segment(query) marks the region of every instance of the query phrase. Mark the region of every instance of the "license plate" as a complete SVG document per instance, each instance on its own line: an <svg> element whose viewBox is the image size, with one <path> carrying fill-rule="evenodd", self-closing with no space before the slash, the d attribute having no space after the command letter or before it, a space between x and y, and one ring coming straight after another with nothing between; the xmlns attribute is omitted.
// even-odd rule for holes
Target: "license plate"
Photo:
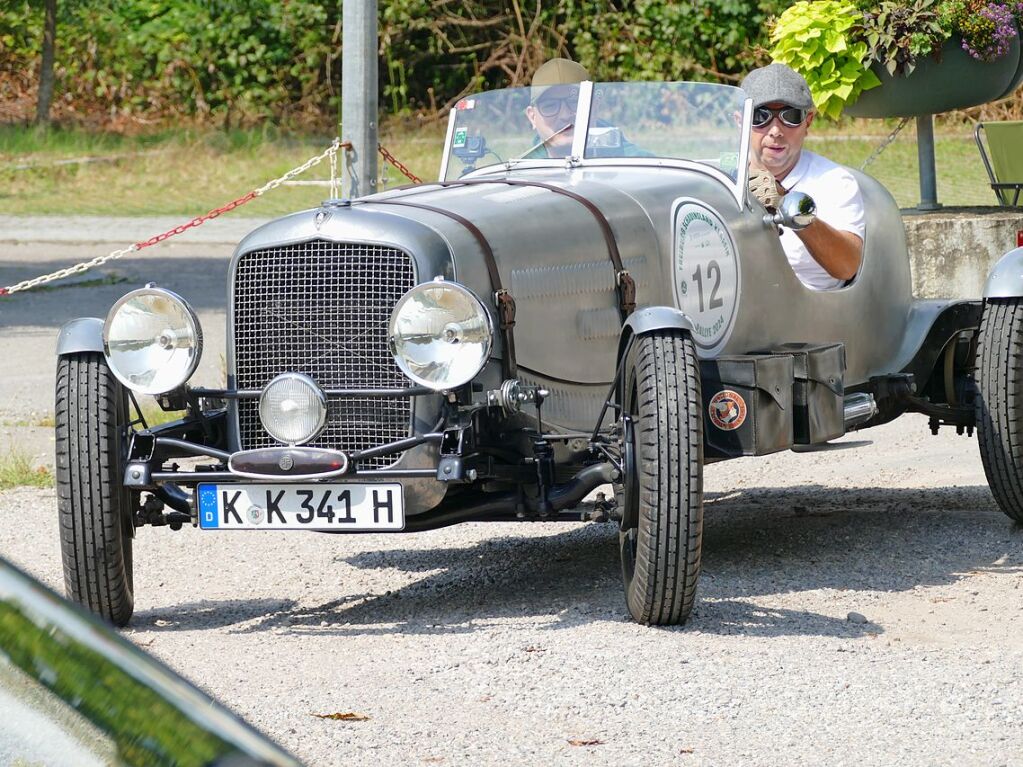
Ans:
<svg viewBox="0 0 1023 767"><path fill-rule="evenodd" d="M368 530L399 531L404 527L403 494L401 484L295 484L283 485L261 484L199 484L197 493L200 529L232 529L364 531Z"/></svg>

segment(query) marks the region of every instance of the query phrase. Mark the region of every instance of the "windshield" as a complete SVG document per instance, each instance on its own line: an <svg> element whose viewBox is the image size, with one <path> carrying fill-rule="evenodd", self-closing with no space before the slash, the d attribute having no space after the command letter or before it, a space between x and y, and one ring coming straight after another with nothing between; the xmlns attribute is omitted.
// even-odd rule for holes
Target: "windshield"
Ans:
<svg viewBox="0 0 1023 767"><path fill-rule="evenodd" d="M516 88L483 93L458 101L450 118L442 177L449 180L489 166L507 166L568 157L578 148L583 159L634 158L689 160L707 164L735 178L741 147L744 92L737 87L704 83L675 82L667 83L630 82L626 83L592 83L588 83L550 86L542 89ZM585 143L578 145L577 129L587 126ZM590 109L585 109L588 94Z"/></svg>

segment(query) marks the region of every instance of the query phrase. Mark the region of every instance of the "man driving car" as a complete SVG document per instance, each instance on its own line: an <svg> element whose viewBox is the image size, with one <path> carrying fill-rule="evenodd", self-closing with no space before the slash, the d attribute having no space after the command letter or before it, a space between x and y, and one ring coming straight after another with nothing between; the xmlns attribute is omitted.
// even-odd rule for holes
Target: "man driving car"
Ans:
<svg viewBox="0 0 1023 767"><path fill-rule="evenodd" d="M751 172L761 171L767 177L767 187L751 188L765 206L773 204L788 191L807 193L817 203L817 216L813 223L801 230L784 229L781 235L782 245L791 266L802 282L812 289L825 290L842 287L856 275L861 262L865 221L863 200L856 180L848 170L802 147L815 115L813 99L803 76L783 64L774 63L750 72L740 84L754 106L751 142Z"/></svg>

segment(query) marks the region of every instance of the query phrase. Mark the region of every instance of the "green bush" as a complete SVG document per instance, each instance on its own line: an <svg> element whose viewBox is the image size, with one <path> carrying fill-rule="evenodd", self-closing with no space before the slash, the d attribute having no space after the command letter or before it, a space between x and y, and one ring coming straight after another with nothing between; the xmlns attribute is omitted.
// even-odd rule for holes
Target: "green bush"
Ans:
<svg viewBox="0 0 1023 767"><path fill-rule="evenodd" d="M758 53L764 43L769 20L791 3L777 0L742 2L736 0L713 0L709 2L678 2L674 0L637 0L633 3L619 2L620 8L612 12L608 8L609 3L595 0L566 0L560 3L552 21L565 40L567 48L599 78L608 80L681 79L737 81L749 69L761 63Z"/></svg>
<svg viewBox="0 0 1023 767"><path fill-rule="evenodd" d="M339 32L337 2L278 2L274 0L83 0L62 5L58 20L57 91L78 115L97 113L113 118L168 120L184 116L226 124L249 124L268 118L316 117L336 112L338 82L331 71L341 54L329 19L332 13ZM23 2L12 8L0 10L0 72L37 71L43 14L34 2Z"/></svg>
<svg viewBox="0 0 1023 767"><path fill-rule="evenodd" d="M341 77L341 0L65 0L59 4L55 115L58 119L131 124L192 120L230 126L265 122L331 124L337 118ZM785 0L708 0L697 3L669 0L467 0L378 0L381 110L393 113L434 115L467 91L527 83L530 73L550 55L567 55L585 64L597 80L694 79L734 82L761 59L769 19L789 5ZM34 99L32 85L37 79L42 23L42 0L10 0L0 6L0 89L16 87Z"/></svg>

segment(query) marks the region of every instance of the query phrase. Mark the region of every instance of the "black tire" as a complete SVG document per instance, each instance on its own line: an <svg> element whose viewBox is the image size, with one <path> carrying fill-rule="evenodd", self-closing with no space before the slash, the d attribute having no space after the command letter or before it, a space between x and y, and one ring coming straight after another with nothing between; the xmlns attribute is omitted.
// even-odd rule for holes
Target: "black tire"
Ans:
<svg viewBox="0 0 1023 767"><path fill-rule="evenodd" d="M1023 523L1023 302L1019 299L990 299L985 301L978 343L976 418L979 448L986 476L995 499L1002 511L1018 523Z"/></svg>
<svg viewBox="0 0 1023 767"><path fill-rule="evenodd" d="M62 557L67 597L119 626L126 626L133 612L132 538L134 530L132 518L133 496L123 485L126 449L125 428L128 422L128 399L125 389L110 371L103 356L97 353L82 353L62 357L58 360L55 412L56 438L56 474Z"/></svg>
<svg viewBox="0 0 1023 767"><path fill-rule="evenodd" d="M625 363L625 411L633 425L624 431L632 444L624 446L625 474L622 491L623 517L620 546L627 605L634 620L647 625L675 625L684 623L693 608L700 570L703 514L702 495L703 434L699 372L694 346L688 334L678 331L660 331L636 337Z"/></svg>

